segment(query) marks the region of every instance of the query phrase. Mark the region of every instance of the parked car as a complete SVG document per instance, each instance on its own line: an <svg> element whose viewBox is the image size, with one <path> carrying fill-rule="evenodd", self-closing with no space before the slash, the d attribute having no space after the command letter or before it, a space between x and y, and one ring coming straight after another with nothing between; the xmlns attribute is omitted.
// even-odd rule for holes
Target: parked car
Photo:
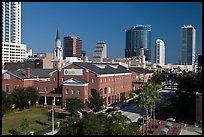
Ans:
<svg viewBox="0 0 204 137"><path fill-rule="evenodd" d="M106 111L106 113L110 114L110 113L114 111L114 108L108 108Z"/></svg>
<svg viewBox="0 0 204 137"><path fill-rule="evenodd" d="M122 108L119 106L114 106L113 109L117 111Z"/></svg>

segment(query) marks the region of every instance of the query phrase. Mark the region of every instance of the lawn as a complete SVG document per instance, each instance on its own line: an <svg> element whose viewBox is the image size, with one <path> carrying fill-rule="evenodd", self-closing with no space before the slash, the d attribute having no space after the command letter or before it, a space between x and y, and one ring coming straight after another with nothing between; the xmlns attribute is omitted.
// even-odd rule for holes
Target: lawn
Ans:
<svg viewBox="0 0 204 137"><path fill-rule="evenodd" d="M38 131L47 128L49 128L51 124L51 121L48 121L48 114L47 114L49 109L48 108L32 107L29 109L27 109L23 111L20 111L10 112L4 115L2 119L2 135L9 135L11 134L7 131L10 129L15 129L16 127L17 131L18 131L22 132L19 126L21 125L22 119L27 118L29 125L28 129L27 130L28 133L27 134L31 131L37 132ZM36 123L36 120L47 123L49 125L43 125ZM56 119L57 122L60 119ZM50 130L51 132L51 127Z"/></svg>

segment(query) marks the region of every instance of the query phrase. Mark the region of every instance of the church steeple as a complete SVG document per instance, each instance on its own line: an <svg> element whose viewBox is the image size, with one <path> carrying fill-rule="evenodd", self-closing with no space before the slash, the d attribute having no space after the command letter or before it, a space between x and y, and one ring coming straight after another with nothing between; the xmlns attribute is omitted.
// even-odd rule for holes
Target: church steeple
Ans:
<svg viewBox="0 0 204 137"><path fill-rule="evenodd" d="M60 40L60 35L58 27L57 30L56 41L59 40Z"/></svg>
<svg viewBox="0 0 204 137"><path fill-rule="evenodd" d="M53 68L56 69L61 68L63 65L62 52L61 43L59 30L57 27L57 32L55 44L54 52L54 56L52 61L53 63Z"/></svg>

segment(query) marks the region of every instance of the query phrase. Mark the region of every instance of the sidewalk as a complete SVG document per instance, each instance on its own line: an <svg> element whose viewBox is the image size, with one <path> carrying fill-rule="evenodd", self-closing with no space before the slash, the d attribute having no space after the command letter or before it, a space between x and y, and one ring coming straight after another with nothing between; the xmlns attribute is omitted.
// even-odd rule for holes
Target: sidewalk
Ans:
<svg viewBox="0 0 204 137"><path fill-rule="evenodd" d="M55 129L57 130L54 130L54 136L57 132L58 134L59 129ZM53 135L52 131L50 132L43 135Z"/></svg>

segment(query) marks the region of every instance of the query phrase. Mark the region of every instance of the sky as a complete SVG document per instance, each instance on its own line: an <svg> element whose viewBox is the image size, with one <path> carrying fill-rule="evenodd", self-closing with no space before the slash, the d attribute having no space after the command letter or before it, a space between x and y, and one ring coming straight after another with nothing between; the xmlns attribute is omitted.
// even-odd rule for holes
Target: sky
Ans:
<svg viewBox="0 0 204 137"><path fill-rule="evenodd" d="M164 41L166 50L166 63L178 63L180 56L181 49L180 34L180 28L184 25L191 24L196 30L196 61L198 54L202 54L202 2L22 2L22 43L27 44L28 49L32 49L34 53L51 52L52 54L55 47L55 40L58 27L59 28L62 46L63 49L63 37L71 35L78 36L82 39L82 49L85 50L90 60L92 60L93 52L95 48L97 41L105 41L107 45L108 58L112 59L115 58L121 58L125 57L125 30L131 29L131 26L142 24L151 24L151 61L154 63L155 43L158 38Z"/></svg>

